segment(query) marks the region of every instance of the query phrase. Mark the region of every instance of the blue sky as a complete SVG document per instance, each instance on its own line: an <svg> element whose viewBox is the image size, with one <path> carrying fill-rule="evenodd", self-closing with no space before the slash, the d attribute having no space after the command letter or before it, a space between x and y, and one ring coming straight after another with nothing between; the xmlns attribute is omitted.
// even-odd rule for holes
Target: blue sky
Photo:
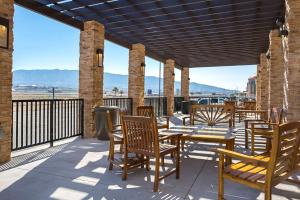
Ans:
<svg viewBox="0 0 300 200"><path fill-rule="evenodd" d="M18 6L15 6L14 31L14 47L13 70L22 69L79 69L79 43L80 31L69 26L40 15ZM256 66L251 65L249 66L215 67L199 68L191 68L190 73L191 81L230 89L234 89L245 90L248 77L254 75L256 71ZM104 71L107 72L121 74L128 74L128 49L127 49L105 40L105 50ZM150 58L146 57L146 65L145 72L147 76L159 76L159 62ZM180 82L180 70L175 69L175 79Z"/></svg>

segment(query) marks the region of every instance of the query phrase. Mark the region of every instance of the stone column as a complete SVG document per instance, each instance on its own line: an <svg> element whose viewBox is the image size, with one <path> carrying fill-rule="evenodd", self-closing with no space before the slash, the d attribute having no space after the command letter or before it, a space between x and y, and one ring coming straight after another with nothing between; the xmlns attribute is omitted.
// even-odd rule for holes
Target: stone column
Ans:
<svg viewBox="0 0 300 200"><path fill-rule="evenodd" d="M14 4L14 0L2 0L0 3L0 16L9 20L9 34L8 49L0 48L0 126L4 132L4 136L0 140L0 164L9 161L11 157L11 141L12 109L12 63L13 41L13 26ZM0 31L3 31L2 28Z"/></svg>
<svg viewBox="0 0 300 200"><path fill-rule="evenodd" d="M260 56L260 60L261 76L261 109L264 110L268 110L268 106L269 86L269 79L268 68L267 59L265 54L261 54Z"/></svg>
<svg viewBox="0 0 300 200"><path fill-rule="evenodd" d="M257 110L261 110L261 71L259 63L257 66L257 71L256 86L256 108Z"/></svg>
<svg viewBox="0 0 300 200"><path fill-rule="evenodd" d="M271 107L282 108L283 104L283 88L284 72L283 61L282 42L278 30L273 30L270 32L269 39L270 42L269 47L270 58L269 60L270 64L269 73L269 81L270 85L269 96L269 107Z"/></svg>
<svg viewBox="0 0 300 200"><path fill-rule="evenodd" d="M145 63L145 46L141 44L133 44L131 50L129 51L129 55L128 82L128 97L133 99L133 115L137 114L136 113L136 107L144 105L144 85L145 67L142 66L142 63Z"/></svg>
<svg viewBox="0 0 300 200"><path fill-rule="evenodd" d="M189 81L190 83L189 78L189 69L188 67L184 67L183 69L182 67L181 74L181 96L185 98L184 99L185 101L189 100Z"/></svg>
<svg viewBox="0 0 300 200"><path fill-rule="evenodd" d="M84 137L90 138L95 136L96 133L95 128L95 122L93 108L96 104L101 106L103 103L103 67L98 67L98 58L96 53L97 49L104 49L104 38L105 30L103 25L95 21L88 21L84 23L84 30L80 34L80 50L79 83L79 97L84 99Z"/></svg>
<svg viewBox="0 0 300 200"><path fill-rule="evenodd" d="M300 77L300 38L300 1L294 0L286 0L286 9L285 14L286 14L285 18L286 26L289 32L287 37L282 37L284 57L284 105L288 110L288 121L300 121Z"/></svg>
<svg viewBox="0 0 300 200"><path fill-rule="evenodd" d="M175 75L174 73L175 61L171 59L167 59L165 64L164 67L164 84L163 82L164 90L164 96L167 97L167 114L168 116L172 116L174 111L174 79Z"/></svg>

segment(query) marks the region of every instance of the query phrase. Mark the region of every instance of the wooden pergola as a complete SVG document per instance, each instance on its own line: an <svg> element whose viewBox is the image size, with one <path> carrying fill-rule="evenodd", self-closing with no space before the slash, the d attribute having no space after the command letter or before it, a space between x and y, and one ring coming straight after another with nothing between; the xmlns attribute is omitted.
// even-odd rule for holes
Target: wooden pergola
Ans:
<svg viewBox="0 0 300 200"><path fill-rule="evenodd" d="M114 1L110 0L14 0L17 4L82 30L84 21L96 20L105 26L105 38L120 45L130 48L132 44L139 43L143 44L147 47L146 52L147 55L161 61L171 58L175 60L177 67L193 67L216 66L241 65L255 64L259 63L259 54L267 51L269 42L268 34L271 29L276 28L276 19L283 16L284 10L284 1L280 0L247 0L243 1L231 0L220 0L216 1L206 0L121 0Z"/></svg>

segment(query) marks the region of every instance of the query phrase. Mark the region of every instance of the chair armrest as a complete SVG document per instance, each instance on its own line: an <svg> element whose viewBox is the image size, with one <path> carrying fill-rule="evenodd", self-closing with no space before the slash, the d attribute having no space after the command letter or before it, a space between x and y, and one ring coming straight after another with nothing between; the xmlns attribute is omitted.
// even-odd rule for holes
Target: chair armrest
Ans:
<svg viewBox="0 0 300 200"><path fill-rule="evenodd" d="M159 141L168 140L166 139L171 139L175 138L180 139L180 135L181 136L183 135L180 133L168 133L170 134L160 136L159 139Z"/></svg>
<svg viewBox="0 0 300 200"><path fill-rule="evenodd" d="M217 153L222 154L229 157L241 160L241 161L248 162L256 166L262 166L266 167L267 166L269 162L264 160L258 159L252 156L250 156L243 154L232 151L227 150L218 148L216 151Z"/></svg>

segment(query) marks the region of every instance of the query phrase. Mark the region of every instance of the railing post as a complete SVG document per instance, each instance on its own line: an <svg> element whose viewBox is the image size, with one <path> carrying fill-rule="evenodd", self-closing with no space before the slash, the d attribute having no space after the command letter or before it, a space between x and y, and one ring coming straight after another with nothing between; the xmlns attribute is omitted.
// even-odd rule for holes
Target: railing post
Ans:
<svg viewBox="0 0 300 200"><path fill-rule="evenodd" d="M52 100L54 99L50 100L50 147L53 147L54 136L53 133L53 124L54 120L53 113L54 112L53 107L54 100Z"/></svg>
<svg viewBox="0 0 300 200"><path fill-rule="evenodd" d="M81 109L81 137L84 138L84 99L81 100L81 106L82 104Z"/></svg>

